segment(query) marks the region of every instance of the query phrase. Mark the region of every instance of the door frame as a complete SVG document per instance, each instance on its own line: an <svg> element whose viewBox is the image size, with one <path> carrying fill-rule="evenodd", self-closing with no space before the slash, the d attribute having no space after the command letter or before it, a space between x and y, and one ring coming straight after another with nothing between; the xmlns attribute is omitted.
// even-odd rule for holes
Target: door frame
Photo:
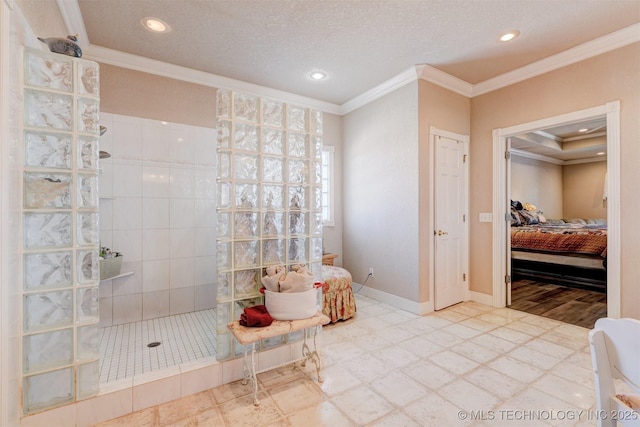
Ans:
<svg viewBox="0 0 640 427"><path fill-rule="evenodd" d="M505 151L506 147L506 138L516 135L555 126L577 122L592 118L606 116L607 126L607 253L607 317L620 318L621 294L620 274L621 270L620 191L620 101L613 101L599 106L522 124L493 130L493 231L492 235L493 253L492 279L493 283L493 307L506 307L506 293L505 278L509 273L507 269L507 214L510 217L506 194L507 184Z"/></svg>
<svg viewBox="0 0 640 427"><path fill-rule="evenodd" d="M467 153L469 152L469 146L470 139L469 135L463 135L447 131L431 126L429 128L429 164L430 172L429 195L429 220L428 224L429 242L429 289L431 305L431 309L435 311L435 202L435 138L439 136L457 140L467 145ZM469 300L469 285L470 281L469 274L470 225L469 210L469 164L470 166L469 154L464 165L464 188L463 193L466 215L465 228L463 232L464 258L463 268L466 273L466 290L464 301Z"/></svg>

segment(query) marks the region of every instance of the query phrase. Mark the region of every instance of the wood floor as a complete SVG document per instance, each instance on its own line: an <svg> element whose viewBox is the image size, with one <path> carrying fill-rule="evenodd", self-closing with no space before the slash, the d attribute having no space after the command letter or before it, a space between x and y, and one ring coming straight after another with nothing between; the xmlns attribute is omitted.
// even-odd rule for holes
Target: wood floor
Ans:
<svg viewBox="0 0 640 427"><path fill-rule="evenodd" d="M594 325L596 320L607 315L606 293L567 287L533 280L522 279L512 282L512 304L510 308L580 326L591 329Z"/></svg>

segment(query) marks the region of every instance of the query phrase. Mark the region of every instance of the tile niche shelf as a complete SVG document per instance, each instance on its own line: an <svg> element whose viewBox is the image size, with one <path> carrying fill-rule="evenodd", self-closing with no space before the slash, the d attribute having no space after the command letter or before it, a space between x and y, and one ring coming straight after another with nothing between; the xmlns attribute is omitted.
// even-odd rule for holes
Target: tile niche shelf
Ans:
<svg viewBox="0 0 640 427"><path fill-rule="evenodd" d="M110 277L105 279L101 279L100 282L106 281L108 280L112 280L129 276L133 275L134 273L132 270L131 272L127 272L121 273L118 275Z"/></svg>

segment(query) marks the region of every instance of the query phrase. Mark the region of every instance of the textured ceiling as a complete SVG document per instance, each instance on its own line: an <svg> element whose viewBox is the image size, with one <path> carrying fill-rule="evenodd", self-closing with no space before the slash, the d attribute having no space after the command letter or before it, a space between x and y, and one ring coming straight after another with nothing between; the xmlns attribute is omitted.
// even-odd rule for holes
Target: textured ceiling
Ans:
<svg viewBox="0 0 640 427"><path fill-rule="evenodd" d="M472 84L480 82L640 22L640 0L293 0L77 0L91 44L293 93L340 105L417 64L428 64ZM148 16L158 17L171 25L172 32L164 34L153 34L140 26L140 19ZM509 44L496 41L502 32L514 28L520 30L521 36ZM330 77L322 82L311 81L306 76L314 69L323 69Z"/></svg>

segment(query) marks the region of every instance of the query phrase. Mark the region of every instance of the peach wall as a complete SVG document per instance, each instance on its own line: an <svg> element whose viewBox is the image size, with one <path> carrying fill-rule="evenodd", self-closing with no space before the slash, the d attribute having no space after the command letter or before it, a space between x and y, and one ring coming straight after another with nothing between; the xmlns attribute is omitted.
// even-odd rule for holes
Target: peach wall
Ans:
<svg viewBox="0 0 640 427"><path fill-rule="evenodd" d="M512 154L511 163L511 194L510 198L521 202L534 204L538 209L542 210L545 217L552 219L563 218L563 166L530 158L522 157Z"/></svg>
<svg viewBox="0 0 640 427"><path fill-rule="evenodd" d="M640 255L637 240L640 235L640 223L636 219L640 204L640 182L637 178L640 154L640 42L601 55L471 99L471 218L477 218L479 212L490 212L492 208L492 129L507 127L601 105L611 101L620 100L621 108L621 186L620 190L621 206L621 281L621 312L623 316L640 317L640 264L636 262ZM492 295L492 235L491 224L471 222L471 290Z"/></svg>
<svg viewBox="0 0 640 427"><path fill-rule="evenodd" d="M565 218L607 218L607 211L606 206L603 202L603 198L605 179L605 175L607 171L607 162L597 162L563 166L563 198L564 214Z"/></svg>
<svg viewBox="0 0 640 427"><path fill-rule="evenodd" d="M431 301L429 282L433 272L428 270L430 257L429 242L433 237L429 228L430 202L430 189L432 172L430 168L429 131L431 125L439 129L463 135L469 135L470 129L470 102L469 98L423 80L419 80L418 85L419 99L419 171L419 258L419 302Z"/></svg>

